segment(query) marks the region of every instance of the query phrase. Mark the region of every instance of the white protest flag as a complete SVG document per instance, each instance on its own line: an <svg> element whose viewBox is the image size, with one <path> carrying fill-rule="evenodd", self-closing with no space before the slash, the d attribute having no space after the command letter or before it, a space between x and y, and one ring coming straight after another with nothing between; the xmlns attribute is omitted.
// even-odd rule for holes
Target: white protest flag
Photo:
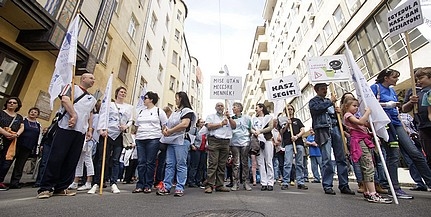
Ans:
<svg viewBox="0 0 431 217"><path fill-rule="evenodd" d="M78 35L79 29L80 16L78 14L70 24L65 36L61 47L55 64L55 68L49 87L48 92L50 95L50 105L51 111L53 108L53 103L60 93L62 89L62 87L72 82L73 68L76 64L77 46Z"/></svg>
<svg viewBox="0 0 431 217"><path fill-rule="evenodd" d="M146 106L144 104L144 96L146 95L147 91L146 85L145 83L141 90L141 92L139 96L137 105L136 106L136 114L139 114L140 111L146 108Z"/></svg>
<svg viewBox="0 0 431 217"><path fill-rule="evenodd" d="M359 67L354 59L353 55L346 42L345 44L346 52L347 59L351 67L351 72L352 78L356 91L358 99L360 103L360 111L363 115L365 113L364 110L365 106L371 109L371 119L373 124L376 131L376 135L388 142L389 137L388 133L386 129L386 125L391 122L389 118L377 100Z"/></svg>
<svg viewBox="0 0 431 217"><path fill-rule="evenodd" d="M112 85L113 75L112 72L108 80L105 92L104 93L104 97L102 101L100 110L99 115L99 120L97 130L106 129L108 129L108 125L110 108L112 91Z"/></svg>

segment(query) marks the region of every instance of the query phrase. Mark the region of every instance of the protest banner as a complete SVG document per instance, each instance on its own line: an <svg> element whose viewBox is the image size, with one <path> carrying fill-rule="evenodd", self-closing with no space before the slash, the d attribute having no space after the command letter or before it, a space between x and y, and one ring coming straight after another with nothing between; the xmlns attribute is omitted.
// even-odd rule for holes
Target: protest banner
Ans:
<svg viewBox="0 0 431 217"><path fill-rule="evenodd" d="M323 83L337 81L346 81L350 80L349 70L348 66L347 61L344 55L332 55L334 56L329 56L309 57L308 60L308 65L307 63L308 68L310 83Z"/></svg>
<svg viewBox="0 0 431 217"><path fill-rule="evenodd" d="M275 101L285 99L292 97L299 96L301 95L301 91L299 85L297 81L296 76L292 75L291 75L284 77L266 81L265 83L267 95L268 100L273 101Z"/></svg>
<svg viewBox="0 0 431 217"><path fill-rule="evenodd" d="M220 99L237 100L241 100L242 98L242 78L238 76L211 76L210 99Z"/></svg>
<svg viewBox="0 0 431 217"><path fill-rule="evenodd" d="M424 20L422 14L420 0L409 0L403 4L398 6L394 9L388 12L387 17L388 24L389 30L389 36L392 37L409 30L419 25L423 24Z"/></svg>

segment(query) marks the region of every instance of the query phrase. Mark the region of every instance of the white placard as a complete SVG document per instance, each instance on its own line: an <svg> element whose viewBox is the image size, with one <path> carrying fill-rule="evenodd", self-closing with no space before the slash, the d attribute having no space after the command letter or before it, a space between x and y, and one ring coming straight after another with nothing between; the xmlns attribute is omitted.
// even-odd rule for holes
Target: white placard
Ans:
<svg viewBox="0 0 431 217"><path fill-rule="evenodd" d="M242 77L236 76L211 76L210 98L211 99L220 99L237 100L241 100L242 98Z"/></svg>
<svg viewBox="0 0 431 217"><path fill-rule="evenodd" d="M273 101L281 100L284 99L301 95L301 91L299 86L297 80L296 76L292 75L284 77L273 79L274 80L269 80L265 82L268 100Z"/></svg>
<svg viewBox="0 0 431 217"><path fill-rule="evenodd" d="M335 55L333 56L326 56L312 57L308 58L308 70L310 79L310 83L321 83L337 81L346 81L350 80L350 73L348 64L346 59L344 55Z"/></svg>
<svg viewBox="0 0 431 217"><path fill-rule="evenodd" d="M392 37L399 34L407 31L417 26L422 24L424 22L420 4L420 0L410 0L388 12L387 16L387 20L389 29L389 36Z"/></svg>

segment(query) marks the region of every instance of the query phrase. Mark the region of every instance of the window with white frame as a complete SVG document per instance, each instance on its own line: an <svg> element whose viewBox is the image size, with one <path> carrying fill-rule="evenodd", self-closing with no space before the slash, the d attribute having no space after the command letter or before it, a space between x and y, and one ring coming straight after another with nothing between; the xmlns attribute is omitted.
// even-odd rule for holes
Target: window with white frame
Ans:
<svg viewBox="0 0 431 217"><path fill-rule="evenodd" d="M134 38L136 34L138 23L135 17L132 14L132 16L129 23L128 32L132 39L134 39Z"/></svg>
<svg viewBox="0 0 431 217"><path fill-rule="evenodd" d="M169 30L169 24L170 20L168 15L166 15L165 24L167 30Z"/></svg>
<svg viewBox="0 0 431 217"><path fill-rule="evenodd" d="M164 70L162 65L159 63L159 66L157 78L159 81L159 82L163 82L162 81L163 70Z"/></svg>
<svg viewBox="0 0 431 217"><path fill-rule="evenodd" d="M310 48L308 50L308 55L306 56L311 57L317 56L315 55L315 51L313 47L314 46L310 46Z"/></svg>
<svg viewBox="0 0 431 217"><path fill-rule="evenodd" d="M338 32L343 28L345 24L346 24L344 15L341 7L339 5L333 14L333 18Z"/></svg>
<svg viewBox="0 0 431 217"><path fill-rule="evenodd" d="M308 23L308 22L305 16L304 17L301 22L301 26L303 31L304 36L306 34L309 28Z"/></svg>
<svg viewBox="0 0 431 217"><path fill-rule="evenodd" d="M317 50L317 54L320 55L323 53L324 49L323 43L321 38L320 33L317 38L315 40L315 45Z"/></svg>
<svg viewBox="0 0 431 217"><path fill-rule="evenodd" d="M153 12L151 21L150 26L153 31L155 31L155 30L157 23L158 20L156 14Z"/></svg>
<svg viewBox="0 0 431 217"><path fill-rule="evenodd" d="M150 61L152 50L152 49L151 45L147 42L146 46L145 53L144 57L147 63L151 62Z"/></svg>
<svg viewBox="0 0 431 217"><path fill-rule="evenodd" d="M175 77L171 76L170 75L169 89L173 91L176 89L174 89L175 87Z"/></svg>
<svg viewBox="0 0 431 217"><path fill-rule="evenodd" d="M172 60L172 64L176 66L177 66L178 62L178 53L175 51L173 51Z"/></svg>
<svg viewBox="0 0 431 217"><path fill-rule="evenodd" d="M180 33L179 30L175 29L175 36L174 34L175 40L179 42L180 37Z"/></svg>
<svg viewBox="0 0 431 217"><path fill-rule="evenodd" d="M346 4L349 9L350 13L351 14L355 13L358 10L361 5L361 4L360 0L346 0Z"/></svg>
<svg viewBox="0 0 431 217"><path fill-rule="evenodd" d="M323 28L323 32L326 40L328 42L332 40L334 36L333 33L332 28L329 21L328 21Z"/></svg>
<svg viewBox="0 0 431 217"><path fill-rule="evenodd" d="M167 42L165 38L166 37L163 37L162 41L162 45L161 49L162 47L162 51L165 55L166 51L165 53L166 50Z"/></svg>
<svg viewBox="0 0 431 217"><path fill-rule="evenodd" d="M107 61L108 54L110 47L112 39L108 34L106 37L103 45L100 52L99 58L102 63L106 63Z"/></svg>
<svg viewBox="0 0 431 217"><path fill-rule="evenodd" d="M177 20L181 22L182 22L182 13L179 9L177 12Z"/></svg>

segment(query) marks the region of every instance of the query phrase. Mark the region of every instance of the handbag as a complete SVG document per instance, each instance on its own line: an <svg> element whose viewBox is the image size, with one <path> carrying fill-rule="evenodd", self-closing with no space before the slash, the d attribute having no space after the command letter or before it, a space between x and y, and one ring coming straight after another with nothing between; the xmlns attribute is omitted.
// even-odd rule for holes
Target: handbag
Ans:
<svg viewBox="0 0 431 217"><path fill-rule="evenodd" d="M5 136L1 135L0 136L0 150L1 152L4 148L4 142L3 137ZM16 114L15 116L12 120L8 127L10 129L17 116Z"/></svg>

